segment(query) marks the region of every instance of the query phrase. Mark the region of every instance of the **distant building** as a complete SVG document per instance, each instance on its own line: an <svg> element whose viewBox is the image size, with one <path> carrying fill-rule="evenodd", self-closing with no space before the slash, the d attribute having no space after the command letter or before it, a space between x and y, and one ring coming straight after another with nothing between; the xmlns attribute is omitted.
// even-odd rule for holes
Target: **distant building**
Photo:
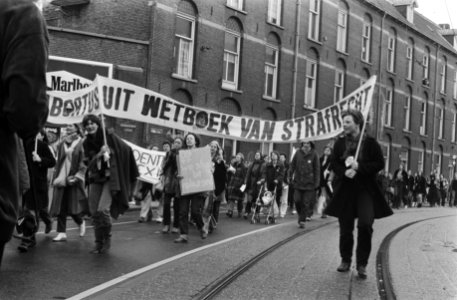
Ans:
<svg viewBox="0 0 457 300"><path fill-rule="evenodd" d="M372 75L378 75L377 90L375 94L369 130L381 142L387 162L386 170L393 171L403 160L413 172L422 170L427 174L435 168L447 176L455 170L457 135L457 52L454 48L455 31L447 26L439 26L415 11L419 1L381 0L188 0L54 0L44 10L50 30L52 55L112 64L113 77L136 84L172 97L180 102L235 115L246 115L273 120L279 120L304 115L332 104L355 89ZM140 145L151 144L159 145L166 138L176 134L175 130L123 120L111 120L112 124L122 136ZM250 158L259 147L265 152L275 149L289 154L289 144L260 144L232 141L227 139L223 141L228 155L241 151ZM214 138L202 137L205 143Z"/></svg>

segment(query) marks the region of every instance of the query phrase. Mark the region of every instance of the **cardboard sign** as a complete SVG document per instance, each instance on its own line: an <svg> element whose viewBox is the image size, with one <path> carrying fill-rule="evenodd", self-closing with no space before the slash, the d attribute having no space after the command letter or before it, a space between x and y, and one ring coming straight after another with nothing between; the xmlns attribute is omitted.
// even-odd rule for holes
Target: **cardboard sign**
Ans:
<svg viewBox="0 0 457 300"><path fill-rule="evenodd" d="M178 174L183 177L180 179L181 195L186 195L200 192L213 191L215 187L212 171L212 164L209 146L200 148L184 150L180 150L177 157L178 165Z"/></svg>
<svg viewBox="0 0 457 300"><path fill-rule="evenodd" d="M146 149L124 140L132 149L133 153L140 175L138 179L142 181L148 182L152 184L157 184L160 180L161 167L166 154L165 152Z"/></svg>

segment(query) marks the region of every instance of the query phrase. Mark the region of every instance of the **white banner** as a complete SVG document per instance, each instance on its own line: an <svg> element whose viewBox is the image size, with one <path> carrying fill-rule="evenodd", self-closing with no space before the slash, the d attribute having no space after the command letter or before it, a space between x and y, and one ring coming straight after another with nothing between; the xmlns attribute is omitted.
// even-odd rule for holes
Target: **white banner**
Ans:
<svg viewBox="0 0 457 300"><path fill-rule="evenodd" d="M294 119L277 121L264 120L247 116L236 116L186 105L172 99L164 95L121 81L98 76L91 86L74 92L48 92L50 111L48 122L56 124L64 124L81 122L84 115L89 113L96 114L102 113L108 116L127 119L212 136L256 142L295 143L293 142L322 140L331 138L343 132L342 125L341 112L349 108L360 109L366 119L370 109L377 76L372 76L368 81L337 103L315 112Z"/></svg>
<svg viewBox="0 0 457 300"><path fill-rule="evenodd" d="M128 145L132 148L134 157L137 164L140 175L138 179L147 182L154 184L158 183L160 179L161 167L166 153L162 151L151 150L143 148L124 140Z"/></svg>

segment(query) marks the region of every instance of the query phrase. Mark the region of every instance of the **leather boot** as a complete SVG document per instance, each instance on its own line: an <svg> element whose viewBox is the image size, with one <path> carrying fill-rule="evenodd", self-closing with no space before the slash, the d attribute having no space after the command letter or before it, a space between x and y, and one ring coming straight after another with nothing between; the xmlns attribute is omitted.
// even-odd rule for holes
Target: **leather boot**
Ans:
<svg viewBox="0 0 457 300"><path fill-rule="evenodd" d="M94 226L95 244L95 248L89 253L96 254L101 254L104 243L103 242L104 235L103 234L103 228L98 226Z"/></svg>
<svg viewBox="0 0 457 300"><path fill-rule="evenodd" d="M103 253L109 250L111 246L111 225L107 226L105 226L102 228L103 236L103 244L101 249L101 253Z"/></svg>

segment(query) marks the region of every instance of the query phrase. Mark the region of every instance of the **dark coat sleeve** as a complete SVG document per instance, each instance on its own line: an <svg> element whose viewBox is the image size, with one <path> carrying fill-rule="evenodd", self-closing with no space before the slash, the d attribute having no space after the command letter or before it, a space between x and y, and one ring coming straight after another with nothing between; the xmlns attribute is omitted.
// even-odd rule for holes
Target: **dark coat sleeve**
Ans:
<svg viewBox="0 0 457 300"><path fill-rule="evenodd" d="M7 13L0 14L3 25L0 25L0 33L2 37L1 62L1 86L0 91L2 100L1 115L0 119L2 123L6 121L6 126L12 131L17 133L21 138L26 139L35 135L44 124L47 118L48 110L48 103L46 95L46 71L48 52L48 38L46 26L41 14L33 3L20 1Z"/></svg>

